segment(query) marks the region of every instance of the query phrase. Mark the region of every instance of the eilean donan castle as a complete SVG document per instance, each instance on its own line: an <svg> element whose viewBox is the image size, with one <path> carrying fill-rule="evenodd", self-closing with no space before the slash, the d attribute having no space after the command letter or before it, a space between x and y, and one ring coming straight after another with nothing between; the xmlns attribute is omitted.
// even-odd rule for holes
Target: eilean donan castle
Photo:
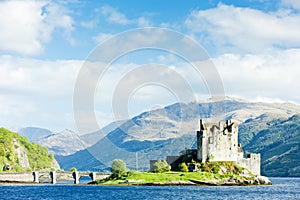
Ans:
<svg viewBox="0 0 300 200"><path fill-rule="evenodd" d="M202 162L213 161L234 161L238 165L248 169L255 175L260 175L260 154L248 154L246 159L244 158L244 154L241 146L238 142L238 127L237 123L230 120L226 121L225 123L221 122L217 123L204 123L203 120L200 120L200 129L197 133L197 159Z"/></svg>
<svg viewBox="0 0 300 200"><path fill-rule="evenodd" d="M180 156L167 156L166 160L172 167L176 167L182 156L189 156L194 158L201 162L224 161L232 161L236 163L236 164L249 170L255 175L260 175L260 154L254 154L252 153L248 154L246 158L244 158L244 154L241 146L238 142L238 127L237 123L230 120L224 122L212 123L210 122L204 123L202 119L200 121L200 129L197 133L197 149L186 149L184 155ZM150 171L153 171L153 164L158 160L150 160Z"/></svg>

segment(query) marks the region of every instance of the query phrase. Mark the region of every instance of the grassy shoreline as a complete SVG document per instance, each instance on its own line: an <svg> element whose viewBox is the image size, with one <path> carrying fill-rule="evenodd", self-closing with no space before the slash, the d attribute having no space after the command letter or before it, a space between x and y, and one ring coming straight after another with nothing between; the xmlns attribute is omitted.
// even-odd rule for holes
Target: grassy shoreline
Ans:
<svg viewBox="0 0 300 200"><path fill-rule="evenodd" d="M106 179L96 181L92 184L100 185L127 186L186 186L230 186L263 185L267 185L270 183L261 181L256 177L251 175L247 176L242 176L234 174L216 174L205 172L167 172L163 173L141 172L131 171L126 178L120 179L114 179L110 177Z"/></svg>

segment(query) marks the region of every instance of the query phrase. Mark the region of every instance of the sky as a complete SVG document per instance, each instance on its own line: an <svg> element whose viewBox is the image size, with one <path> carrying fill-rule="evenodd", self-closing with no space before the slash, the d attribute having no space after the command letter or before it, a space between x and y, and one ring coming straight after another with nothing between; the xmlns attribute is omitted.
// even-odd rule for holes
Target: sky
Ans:
<svg viewBox="0 0 300 200"><path fill-rule="evenodd" d="M74 120L74 111L73 107L75 86L82 68L91 55L109 41L129 31L152 27L175 31L198 43L203 49L216 69L222 81L225 95L255 101L300 103L300 95L298 91L300 87L300 0L245 0L241 1L193 0L186 1L178 0L141 0L57 1L5 1L0 1L0 126L15 129L22 127L33 126L45 128L55 131L66 129L76 130L77 126ZM110 65L98 80L94 95L94 110L99 128L119 119L114 112L114 102L117 103L115 93L121 84L133 89L128 93L130 97L123 102L130 117L147 110L159 108L178 101L178 96L184 95L180 89L179 79L189 84L198 102L211 97L205 77L195 73L191 63L170 51L161 51L157 49L143 49L118 56L116 60L105 64ZM120 49L130 42L142 46L150 41L163 42L168 36L160 34L136 35L133 39L116 44ZM169 81L176 90L165 87L160 83L144 84L137 80L145 80L150 77L154 77ZM156 71L138 70L142 65L154 64L164 66L164 68L156 67ZM108 47L103 55L113 49Z"/></svg>

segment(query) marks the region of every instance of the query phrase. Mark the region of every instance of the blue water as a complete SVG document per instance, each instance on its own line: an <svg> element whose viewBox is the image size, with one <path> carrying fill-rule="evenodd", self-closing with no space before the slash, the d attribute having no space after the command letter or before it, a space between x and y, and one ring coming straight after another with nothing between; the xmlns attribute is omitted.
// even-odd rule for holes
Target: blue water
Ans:
<svg viewBox="0 0 300 200"><path fill-rule="evenodd" d="M279 199L300 199L300 178L269 178L273 182L273 186L223 186L219 187L203 186L172 186L174 187L166 186L139 186L137 187L133 186L129 187L123 186L102 186L72 185L49 185L45 184L35 185L0 185L0 199L7 199L11 200L16 199L64 199L68 200L83 199L87 200L96 199L140 199L144 200L151 199L190 199L194 200L201 199L213 199L215 200L220 199L224 200L229 199L247 199L251 200L256 199L262 200L263 199L270 199L274 200Z"/></svg>

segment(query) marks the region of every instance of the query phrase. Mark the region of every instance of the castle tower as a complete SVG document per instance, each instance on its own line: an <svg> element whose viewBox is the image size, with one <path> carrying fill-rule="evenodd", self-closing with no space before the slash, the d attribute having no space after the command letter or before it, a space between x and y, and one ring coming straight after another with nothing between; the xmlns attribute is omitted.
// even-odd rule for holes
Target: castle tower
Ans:
<svg viewBox="0 0 300 200"><path fill-rule="evenodd" d="M210 161L237 161L238 153L238 127L236 123L229 120L224 123L223 122L215 123L204 123L202 119L200 119L200 129L197 133L197 159L203 162Z"/></svg>

